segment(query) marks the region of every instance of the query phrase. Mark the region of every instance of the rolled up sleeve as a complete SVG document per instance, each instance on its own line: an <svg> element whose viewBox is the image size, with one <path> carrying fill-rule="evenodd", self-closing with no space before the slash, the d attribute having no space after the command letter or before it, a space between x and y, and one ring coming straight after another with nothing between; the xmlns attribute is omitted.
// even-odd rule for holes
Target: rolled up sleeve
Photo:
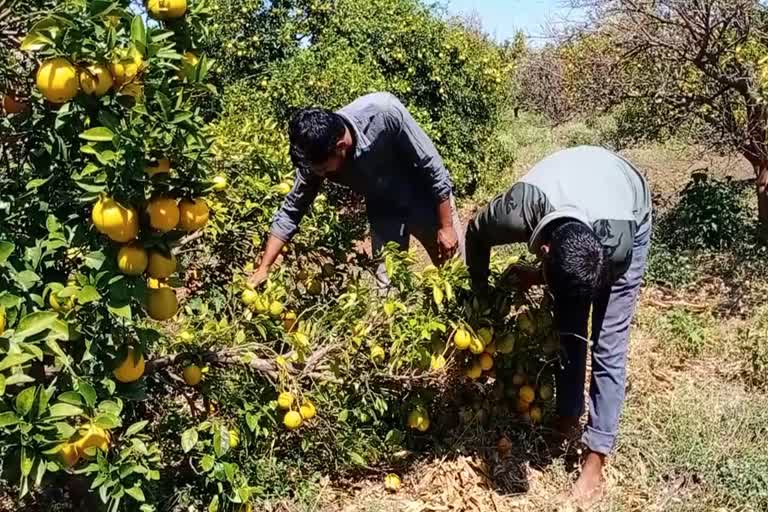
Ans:
<svg viewBox="0 0 768 512"><path fill-rule="evenodd" d="M447 169L434 144L401 102L392 95L389 111L389 121L394 131L398 147L413 163L415 168L422 171L428 180L435 199L440 202L449 199L452 193L453 185Z"/></svg>
<svg viewBox="0 0 768 512"><path fill-rule="evenodd" d="M298 170L292 188L273 217L270 234L285 242L290 241L297 231L303 217L309 209L320 189L323 179L306 170Z"/></svg>

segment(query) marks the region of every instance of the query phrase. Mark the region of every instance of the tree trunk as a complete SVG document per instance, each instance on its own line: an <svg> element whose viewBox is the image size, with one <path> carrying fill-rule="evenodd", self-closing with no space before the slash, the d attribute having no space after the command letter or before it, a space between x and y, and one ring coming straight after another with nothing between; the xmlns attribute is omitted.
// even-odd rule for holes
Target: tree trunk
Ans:
<svg viewBox="0 0 768 512"><path fill-rule="evenodd" d="M768 241L768 160L763 160L753 163L756 177L756 187L758 207L759 229L759 235L762 240Z"/></svg>

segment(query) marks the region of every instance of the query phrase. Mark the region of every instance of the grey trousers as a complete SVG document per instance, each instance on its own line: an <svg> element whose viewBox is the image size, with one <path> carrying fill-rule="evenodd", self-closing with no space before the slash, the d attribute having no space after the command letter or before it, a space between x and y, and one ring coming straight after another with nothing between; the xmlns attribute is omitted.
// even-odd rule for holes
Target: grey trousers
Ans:
<svg viewBox="0 0 768 512"><path fill-rule="evenodd" d="M372 244L372 250L374 257L378 256L384 245L390 242L396 242L403 251L409 248L411 235L419 241L427 252L433 264L437 265L439 258L437 239L438 221L437 212L433 209L416 209L407 219L383 217L376 219L370 219ZM465 243L464 228L461 224L455 204L455 199L451 197L452 220L458 239L459 247L458 251L463 260L465 256ZM390 286L384 263L382 261L376 268L376 279L380 289Z"/></svg>
<svg viewBox="0 0 768 512"><path fill-rule="evenodd" d="M608 455L614 448L625 395L627 358L629 347L630 324L634 315L651 241L651 224L650 219L635 235L631 264L627 271L608 289L599 295L592 305L592 360L589 396L589 418L581 440L592 451ZM583 412L587 346L586 337L590 303L555 307L564 358L557 380L557 406L559 415L567 417L579 417Z"/></svg>

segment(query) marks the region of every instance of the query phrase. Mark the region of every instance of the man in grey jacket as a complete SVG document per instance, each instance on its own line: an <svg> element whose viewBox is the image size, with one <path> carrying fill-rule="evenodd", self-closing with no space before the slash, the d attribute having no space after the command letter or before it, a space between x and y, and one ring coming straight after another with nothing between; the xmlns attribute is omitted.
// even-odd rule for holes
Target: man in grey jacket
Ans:
<svg viewBox="0 0 768 512"><path fill-rule="evenodd" d="M518 242L527 243L530 251L542 261L540 267L512 266L506 275L516 276L520 287L527 288L536 284L547 284L555 300L555 317L560 335L563 359L557 382L558 427L565 434L577 427L584 407L584 386L586 365L588 316L592 306L592 364L588 422L581 438L587 449L580 476L572 491L574 499L589 504L602 494L605 458L614 448L625 391L629 330L645 268L651 235L651 197L645 178L625 159L605 149L585 146L560 151L542 160L507 191L496 197L478 213L467 229L466 239L467 261L474 288L481 290L488 285L490 251L493 246Z"/></svg>
<svg viewBox="0 0 768 512"><path fill-rule="evenodd" d="M398 99L389 93L374 93L362 97L336 112L318 108L308 108L298 111L291 120L289 128L290 153L297 172L293 187L274 216L269 238L259 266L249 277L249 286L257 286L265 280L281 249L296 234L300 222L317 195L325 179L348 186L365 198L374 255L388 242L396 242L403 250L408 247L410 234L422 243L435 265L443 262L463 248L463 238L458 237L459 222L454 206L450 176L433 143ZM381 264L377 270L377 278L381 286L388 284L385 268Z"/></svg>

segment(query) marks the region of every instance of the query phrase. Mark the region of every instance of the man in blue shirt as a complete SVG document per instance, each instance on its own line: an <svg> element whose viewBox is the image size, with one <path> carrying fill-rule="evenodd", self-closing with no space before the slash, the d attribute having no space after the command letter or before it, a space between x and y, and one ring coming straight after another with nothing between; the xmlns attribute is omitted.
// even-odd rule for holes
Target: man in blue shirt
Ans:
<svg viewBox="0 0 768 512"><path fill-rule="evenodd" d="M374 255L388 242L396 242L403 250L408 247L410 234L422 243L435 265L441 263L463 249L463 238L458 235L459 225L452 194L452 183L447 170L433 143L398 99L389 93L374 93L362 97L336 112L318 108L308 108L298 111L291 120L289 128L290 154L297 171L293 187L274 216L269 238L258 268L249 277L249 286L257 286L264 281L283 247L297 232L300 221L308 210L326 179L347 186L364 197L370 226ZM381 264L377 270L377 280L382 287L389 283L384 268Z"/></svg>

